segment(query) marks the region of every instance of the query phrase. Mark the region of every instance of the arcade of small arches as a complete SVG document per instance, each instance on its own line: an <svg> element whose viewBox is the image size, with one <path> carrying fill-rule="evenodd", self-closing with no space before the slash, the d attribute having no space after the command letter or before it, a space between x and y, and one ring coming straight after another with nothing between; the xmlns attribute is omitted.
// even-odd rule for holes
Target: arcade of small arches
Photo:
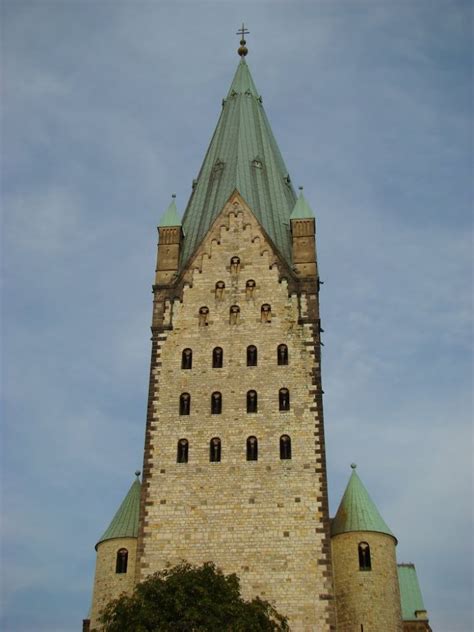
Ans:
<svg viewBox="0 0 474 632"><path fill-rule="evenodd" d="M220 437L211 437L209 444L209 462L221 462L222 444ZM279 448L280 460L288 460L292 458L292 454L291 439L289 435L285 434L279 438ZM247 438L246 443L246 461L257 461L259 452L258 441L257 437L252 435ZM185 438L180 438L177 443L177 463L188 463L189 459L189 441Z"/></svg>

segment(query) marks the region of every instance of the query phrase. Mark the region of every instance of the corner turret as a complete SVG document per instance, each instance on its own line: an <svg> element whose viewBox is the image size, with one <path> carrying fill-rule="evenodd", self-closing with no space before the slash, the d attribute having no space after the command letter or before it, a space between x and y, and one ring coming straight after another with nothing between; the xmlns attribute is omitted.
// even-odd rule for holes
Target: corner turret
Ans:
<svg viewBox="0 0 474 632"><path fill-rule="evenodd" d="M298 277L318 277L317 266L315 236L316 228L314 215L303 194L303 187L299 187L300 194L294 206L290 216L290 220L292 240L292 256L294 269Z"/></svg>
<svg viewBox="0 0 474 632"><path fill-rule="evenodd" d="M172 201L160 221L158 228L159 239L155 280L155 284L160 285L167 285L174 281L178 270L181 246L183 235L181 223L175 201L176 196L173 193Z"/></svg>
<svg viewBox="0 0 474 632"><path fill-rule="evenodd" d="M356 629L365 632L402 632L402 624L400 599L395 548L397 540L383 519L356 472L356 465L352 464L352 474L331 527L331 538L338 627L338 632L351 632Z"/></svg>
<svg viewBox="0 0 474 632"><path fill-rule="evenodd" d="M123 593L132 593L135 583L135 569L141 484L139 478L140 474L137 470L135 479L110 524L96 544L97 557L90 620L86 619L83 623L83 632L92 632L99 629L98 620L101 611L108 602L118 597Z"/></svg>

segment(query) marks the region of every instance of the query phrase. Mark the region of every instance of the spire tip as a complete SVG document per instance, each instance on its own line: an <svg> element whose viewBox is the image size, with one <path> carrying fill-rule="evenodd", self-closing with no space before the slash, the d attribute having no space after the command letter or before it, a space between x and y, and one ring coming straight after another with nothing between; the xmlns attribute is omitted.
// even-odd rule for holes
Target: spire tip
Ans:
<svg viewBox="0 0 474 632"><path fill-rule="evenodd" d="M249 34L249 32L245 27L244 23L242 23L242 27L238 30L236 34L241 36L240 42L240 46L237 52L240 57L243 58L248 54L248 50L246 46L246 42L245 37L246 34Z"/></svg>
<svg viewBox="0 0 474 632"><path fill-rule="evenodd" d="M350 467L354 470L357 468L357 464L355 463L351 463Z"/></svg>

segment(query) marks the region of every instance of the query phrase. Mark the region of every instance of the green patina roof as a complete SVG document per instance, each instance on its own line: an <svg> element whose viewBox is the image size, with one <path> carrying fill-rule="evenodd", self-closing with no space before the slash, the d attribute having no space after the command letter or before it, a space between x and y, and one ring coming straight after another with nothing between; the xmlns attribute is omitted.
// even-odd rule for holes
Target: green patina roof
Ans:
<svg viewBox="0 0 474 632"><path fill-rule="evenodd" d="M96 548L101 542L115 538L130 537L138 537L138 526L141 484L137 474L136 478L110 524L97 543Z"/></svg>
<svg viewBox="0 0 474 632"><path fill-rule="evenodd" d="M289 219L310 219L314 218L314 214L312 210L306 200L301 191Z"/></svg>
<svg viewBox="0 0 474 632"><path fill-rule="evenodd" d="M373 531L387 534L395 537L383 519L356 472L355 465L352 465L353 471L336 514L331 525L331 535L335 535L348 532L359 531Z"/></svg>
<svg viewBox="0 0 474 632"><path fill-rule="evenodd" d="M178 211L176 206L174 196L167 210L163 215L159 223L159 227L168 227L181 226L181 222Z"/></svg>
<svg viewBox="0 0 474 632"><path fill-rule="evenodd" d="M417 620L415 612L425 610L425 608L414 564L399 564L397 568L398 570L398 578L400 589L402 616L403 621Z"/></svg>
<svg viewBox="0 0 474 632"><path fill-rule="evenodd" d="M236 72L204 160L183 218L183 226L186 237L183 243L181 262L182 267L196 249L233 192L237 190L247 203L277 248L287 261L291 262L291 243L289 217L295 205L296 195L290 182L287 170L274 137L246 61L242 57Z"/></svg>

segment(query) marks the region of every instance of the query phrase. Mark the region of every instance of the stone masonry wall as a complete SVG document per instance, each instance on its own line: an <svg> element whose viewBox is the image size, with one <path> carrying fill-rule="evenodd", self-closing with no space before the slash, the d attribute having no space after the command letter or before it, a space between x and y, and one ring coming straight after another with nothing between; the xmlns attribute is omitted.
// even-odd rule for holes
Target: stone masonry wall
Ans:
<svg viewBox="0 0 474 632"><path fill-rule="evenodd" d="M355 532L336 535L332 539L334 581L337 607L337 632L402 632L400 598L395 551L395 541L391 536L374 532ZM372 571L359 571L358 545L361 542L368 542L370 549Z"/></svg>
<svg viewBox="0 0 474 632"><path fill-rule="evenodd" d="M132 593L135 583L137 538L126 537L128 538L117 538L100 543L97 548L96 566L92 602L92 607L90 619L90 628L91 632L100 628L98 625L98 617L100 612L109 601L116 598L123 593ZM116 573L116 559L117 551L122 548L128 549L128 564L126 573Z"/></svg>
<svg viewBox="0 0 474 632"><path fill-rule="evenodd" d="M245 598L257 595L274 603L279 611L289 617L291 629L296 632L335 630L328 524L319 363L319 347L315 353L315 340L320 339L313 322L306 321L308 301L315 302L315 278L311 299L303 293L289 292L289 282L282 278L282 266L254 217L238 196L222 212L194 258L182 291L164 293L169 298L155 301L154 329L148 419L145 446L137 573L138 581L166 565L185 560L198 564L211 559L226 573L235 572L240 577ZM246 440L250 435L258 438L258 461L246 461ZM291 436L292 460L281 460L279 443L282 434ZM221 462L209 461L209 442L214 436L221 438ZM189 443L189 463L177 463L177 442L184 437ZM246 413L246 394L250 389L258 392L258 413ZM191 414L179 415L179 394L185 392L191 395ZM290 393L290 411L279 411L278 389L287 388ZM277 366L277 346L282 342L288 346L289 366ZM246 367L246 346L255 345L258 350L258 366ZM222 394L222 414L211 414L211 394L216 391ZM212 350L218 346L224 350L223 368L212 368ZM192 370L181 369L182 350L193 349ZM271 304L271 322L261 322L261 305ZM237 324L230 324L229 310L233 304L241 307ZM207 325L199 324L199 309L205 305L209 310ZM230 258L237 255L241 261L238 272L231 271ZM226 284L221 298L216 297L215 286L219 280ZM246 280L255 280L256 288L251 295L246 290Z"/></svg>

